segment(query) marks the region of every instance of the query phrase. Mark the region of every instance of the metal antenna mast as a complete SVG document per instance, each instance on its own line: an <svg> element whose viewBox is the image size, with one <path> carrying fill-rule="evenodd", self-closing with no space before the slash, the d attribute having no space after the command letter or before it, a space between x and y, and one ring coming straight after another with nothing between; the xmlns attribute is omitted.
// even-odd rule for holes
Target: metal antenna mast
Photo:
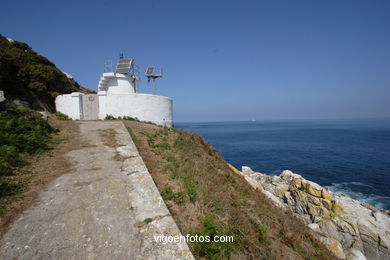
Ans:
<svg viewBox="0 0 390 260"><path fill-rule="evenodd" d="M163 75L163 71L161 67L149 66L146 71L145 75L148 79L148 81L149 83L151 79L153 80L152 84L153 92L154 96L156 93L156 80L157 78L161 78Z"/></svg>

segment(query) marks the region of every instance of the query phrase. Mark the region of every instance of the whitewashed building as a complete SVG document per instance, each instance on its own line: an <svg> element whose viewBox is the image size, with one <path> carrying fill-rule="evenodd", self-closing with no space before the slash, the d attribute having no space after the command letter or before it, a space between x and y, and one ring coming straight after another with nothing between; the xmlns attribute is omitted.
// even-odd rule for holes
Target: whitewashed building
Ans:
<svg viewBox="0 0 390 260"><path fill-rule="evenodd" d="M98 84L98 94L85 94L77 92L58 96L55 101L57 111L67 115L71 118L77 120L92 120L105 119L108 114L116 118L126 116L138 119L142 121L149 121L163 126L172 127L173 123L172 108L172 99L160 95L139 93L140 79L134 71L134 60L121 57L120 58L115 72L104 72L101 77ZM163 76L160 74L153 74L154 67L149 67L146 76L153 79L154 82L156 78Z"/></svg>

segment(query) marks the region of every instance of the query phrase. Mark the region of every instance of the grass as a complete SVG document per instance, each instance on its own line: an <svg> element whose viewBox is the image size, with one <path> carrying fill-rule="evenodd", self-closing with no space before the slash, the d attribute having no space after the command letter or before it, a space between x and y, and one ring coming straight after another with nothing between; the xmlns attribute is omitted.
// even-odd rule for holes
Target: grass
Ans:
<svg viewBox="0 0 390 260"><path fill-rule="evenodd" d="M214 148L208 144L205 140L194 133L131 121L125 123L145 163L177 224L183 234L192 234L216 236L229 235L234 237L234 243L189 243L190 248L197 259L279 259L283 258L326 259L333 259L331 253L311 235L305 224L294 218L292 214L284 212L275 206L263 195L254 189L239 175L232 170Z"/></svg>
<svg viewBox="0 0 390 260"><path fill-rule="evenodd" d="M161 194L164 199L165 200L169 200L173 201L178 204L184 203L185 199L184 195L185 196L183 192L173 192L171 188L169 187L168 187L164 189Z"/></svg>
<svg viewBox="0 0 390 260"><path fill-rule="evenodd" d="M203 257L209 259L217 259L228 258L232 255L234 239L232 243L217 242L209 243L199 242L195 242L193 246L193 252L196 256ZM190 232L193 236L197 235L198 236L209 237L211 242L217 236L227 236L229 233L226 226L221 222L217 222L213 215L206 214L203 218L202 223L203 227L195 229Z"/></svg>
<svg viewBox="0 0 390 260"><path fill-rule="evenodd" d="M54 114L58 120L73 120L70 118L66 115L60 112L57 112Z"/></svg>
<svg viewBox="0 0 390 260"><path fill-rule="evenodd" d="M14 196L22 192L27 184L25 180L13 177L17 174L18 169L26 165L28 160L32 155L41 154L48 151L51 147L52 141L51 136L56 130L49 125L46 121L41 118L40 114L28 109L11 105L3 107L4 111L0 111L0 213L1 215L9 201L10 197Z"/></svg>
<svg viewBox="0 0 390 260"><path fill-rule="evenodd" d="M104 120L120 120L131 121L140 122L153 125L157 125L156 124L150 121L142 121L137 118L137 117L124 116L114 117L113 115L110 114L106 115L106 116Z"/></svg>

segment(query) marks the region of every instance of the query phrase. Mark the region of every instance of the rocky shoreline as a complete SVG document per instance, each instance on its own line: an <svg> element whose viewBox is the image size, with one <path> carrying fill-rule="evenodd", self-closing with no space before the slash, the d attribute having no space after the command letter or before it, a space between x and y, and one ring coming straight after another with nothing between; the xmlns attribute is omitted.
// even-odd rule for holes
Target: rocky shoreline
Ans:
<svg viewBox="0 0 390 260"><path fill-rule="evenodd" d="M354 259L390 259L390 216L385 212L346 196L335 194L316 183L306 180L303 177L288 170L283 171L279 176L271 176L254 171L248 167L243 166L242 171L238 171L248 182L251 186L263 193L279 207L286 210L290 210L310 228L319 240L323 242L339 259L346 259L350 260Z"/></svg>

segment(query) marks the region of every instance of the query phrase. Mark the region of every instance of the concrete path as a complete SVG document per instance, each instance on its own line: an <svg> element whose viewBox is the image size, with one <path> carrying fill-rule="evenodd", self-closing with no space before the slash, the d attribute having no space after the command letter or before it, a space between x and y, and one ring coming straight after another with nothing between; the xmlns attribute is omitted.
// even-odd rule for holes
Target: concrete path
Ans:
<svg viewBox="0 0 390 260"><path fill-rule="evenodd" d="M194 259L186 243L169 243L165 245L154 240L155 235L174 235L181 234L162 199L143 161L122 122L102 121L91 121L89 122L79 122L82 138L91 145L71 152L66 155L74 166L75 172L61 176L52 183L45 192L41 193L38 202L22 214L1 241L0 250L0 259ZM104 144L102 134L104 129L114 129L116 142L115 148Z"/></svg>

